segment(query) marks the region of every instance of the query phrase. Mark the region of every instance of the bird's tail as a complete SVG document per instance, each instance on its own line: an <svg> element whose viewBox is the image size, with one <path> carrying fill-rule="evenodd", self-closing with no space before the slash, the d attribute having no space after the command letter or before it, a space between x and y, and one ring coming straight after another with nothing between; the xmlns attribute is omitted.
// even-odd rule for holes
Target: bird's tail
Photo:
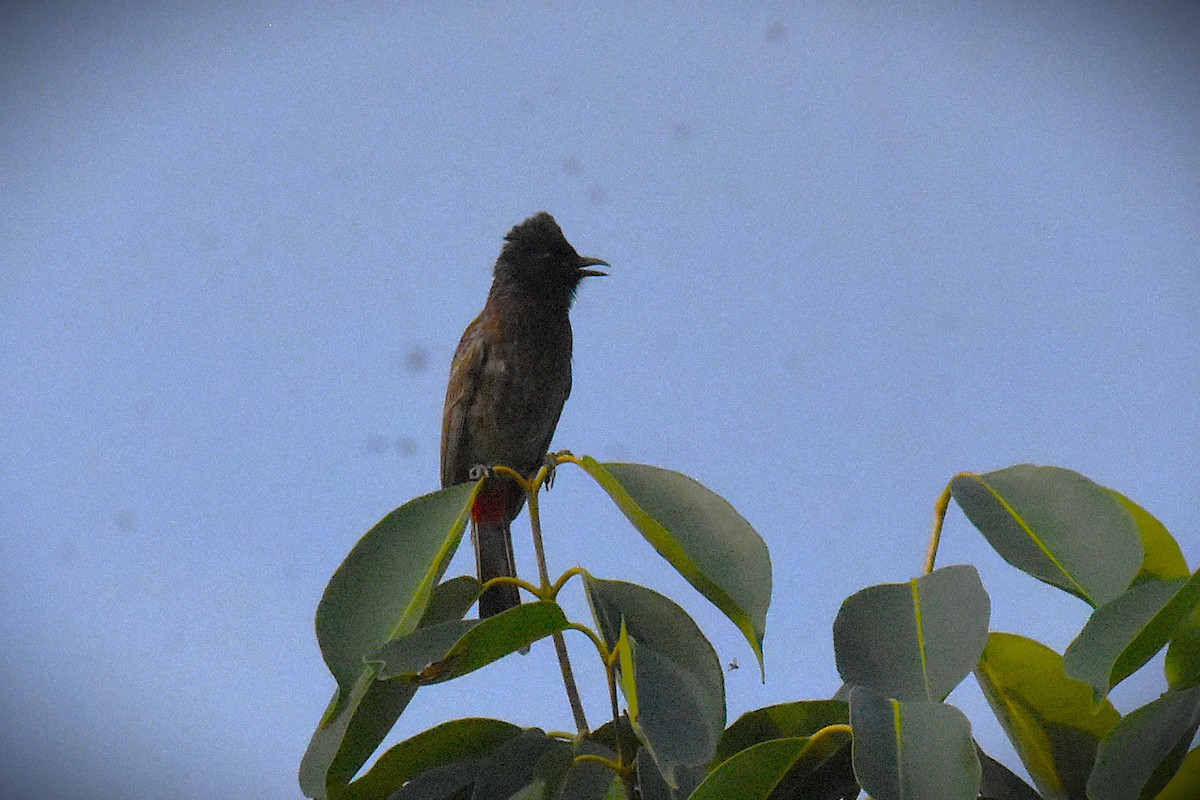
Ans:
<svg viewBox="0 0 1200 800"><path fill-rule="evenodd" d="M516 577L510 523L502 519L489 521L480 519L472 527L472 537L475 548L478 576L481 583L497 577ZM493 587L484 592L479 600L479 619L485 619L520 605L519 588L512 584L502 584Z"/></svg>

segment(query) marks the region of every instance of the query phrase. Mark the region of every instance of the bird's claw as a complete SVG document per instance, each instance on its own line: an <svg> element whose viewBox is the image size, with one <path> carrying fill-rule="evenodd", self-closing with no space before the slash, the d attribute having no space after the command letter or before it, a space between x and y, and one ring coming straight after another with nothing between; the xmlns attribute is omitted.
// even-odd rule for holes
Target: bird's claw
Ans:
<svg viewBox="0 0 1200 800"><path fill-rule="evenodd" d="M488 465L478 464L473 466L469 469L468 476L469 480L473 481L477 481L491 476L492 470Z"/></svg>
<svg viewBox="0 0 1200 800"><path fill-rule="evenodd" d="M547 453L543 460L544 467L546 468L546 475L543 484L547 490L551 489L554 483L558 462L556 453Z"/></svg>

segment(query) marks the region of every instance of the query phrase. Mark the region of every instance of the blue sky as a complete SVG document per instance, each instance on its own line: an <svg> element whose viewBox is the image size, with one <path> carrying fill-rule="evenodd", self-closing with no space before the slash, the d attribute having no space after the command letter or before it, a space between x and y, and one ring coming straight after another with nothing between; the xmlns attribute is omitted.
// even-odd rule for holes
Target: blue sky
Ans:
<svg viewBox="0 0 1200 800"><path fill-rule="evenodd" d="M575 309L575 388L554 441L579 453L681 469L727 497L765 536L776 571L763 686L738 631L673 574L581 473L564 470L544 509L552 570L583 563L596 575L642 581L682 601L728 661L729 717L773 702L829 696L838 686L829 627L843 597L870 583L905 580L921 568L933 502L953 473L1029 461L1072 467L1139 500L1176 534L1192 567L1200 561L1200 67L1200 16L1183 4L829 3L725 9L720 5L434 5L9 3L0 8L0 192L0 505L0 779L33 797L298 797L294 770L333 687L316 646L311 619L326 580L359 536L395 505L436 487L440 414L450 356L462 329L482 305L503 232L535 210L551 210L578 251L610 261L612 277L583 285ZM396 730L400 738L456 716L489 715L556 729L571 724L549 645L462 681L421 691ZM977 563L993 599L992 628L1028 634L1062 651L1086 618L1083 605L1006 567L955 509L939 563ZM972 684L955 693L989 752L1016 764ZM602 720L605 689L583 641L572 643L592 718ZM1125 711L1152 699L1164 686L1157 662L1115 693ZM531 547L520 537L517 561L533 575ZM473 569L463 552L450 573ZM578 592L568 607L587 619Z"/></svg>

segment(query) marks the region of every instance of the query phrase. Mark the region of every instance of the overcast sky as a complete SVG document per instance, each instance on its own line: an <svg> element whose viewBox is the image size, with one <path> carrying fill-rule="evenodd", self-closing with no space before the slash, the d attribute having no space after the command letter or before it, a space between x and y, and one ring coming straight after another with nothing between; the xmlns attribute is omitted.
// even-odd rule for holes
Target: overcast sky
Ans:
<svg viewBox="0 0 1200 800"><path fill-rule="evenodd" d="M575 385L554 444L606 460L644 461L685 471L731 500L767 539L775 569L763 686L741 634L675 575L578 470L564 469L544 508L552 570L583 563L596 575L645 582L683 602L736 671L727 674L729 716L782 700L829 697L837 688L830 627L842 598L870 583L902 581L920 572L933 502L953 473L1030 461L1074 468L1142 503L1175 532L1193 569L1200 555L1200 19L1185 3L774 3L731 13L720 4L274 4L37 2L0 5L0 608L0 782L33 798L297 798L296 766L333 689L311 625L325 582L359 536L396 505L437 487L440 413L450 357L462 329L482 306L503 233L535 210L551 210L578 251L610 261L612 277L583 285L575 307ZM497 716L550 729L571 727L549 645L458 682L421 690L392 739L458 716ZM977 563L993 600L992 628L1028 634L1062 651L1087 617L1084 604L1006 567L956 509L949 517L941 563ZM971 679L955 694L988 751L1017 766ZM586 641L571 641L593 723L603 721L605 688ZM1164 689L1160 658L1115 693L1126 712ZM524 522L517 522L519 568L535 575ZM577 588L566 598L573 617L589 618ZM474 569L464 551L449 574Z"/></svg>

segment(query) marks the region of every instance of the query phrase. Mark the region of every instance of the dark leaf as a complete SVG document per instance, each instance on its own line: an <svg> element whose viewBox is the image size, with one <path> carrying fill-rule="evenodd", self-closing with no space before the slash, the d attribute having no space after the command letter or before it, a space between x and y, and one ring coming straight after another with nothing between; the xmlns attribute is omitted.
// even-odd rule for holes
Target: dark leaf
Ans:
<svg viewBox="0 0 1200 800"><path fill-rule="evenodd" d="M1088 796L1093 800L1137 800L1147 793L1152 797L1160 791L1178 766L1200 723L1200 686L1182 691L1171 691L1122 718L1100 743L1093 771L1087 783ZM1169 757L1173 762L1166 770L1159 771L1160 764ZM1148 785L1155 776L1158 780L1156 785Z"/></svg>
<svg viewBox="0 0 1200 800"><path fill-rule="evenodd" d="M677 789L676 768L686 766L706 766L712 758L725 721L723 671L714 649L684 610L661 594L635 584L589 578L585 578L586 593L602 635L610 649L623 648L624 662L621 667L621 685L628 701L633 728L653 755L668 784Z"/></svg>

